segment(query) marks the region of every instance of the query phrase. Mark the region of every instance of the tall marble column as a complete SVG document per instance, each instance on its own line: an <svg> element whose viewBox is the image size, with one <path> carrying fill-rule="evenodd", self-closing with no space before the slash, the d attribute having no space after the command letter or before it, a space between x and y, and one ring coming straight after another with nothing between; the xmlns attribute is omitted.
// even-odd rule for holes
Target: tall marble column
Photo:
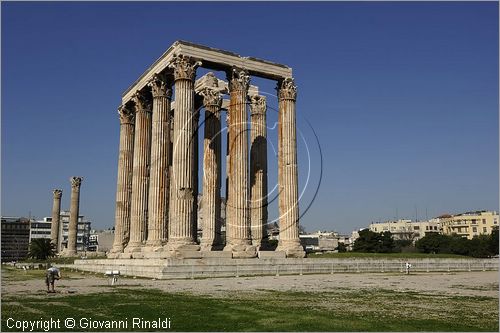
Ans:
<svg viewBox="0 0 500 333"><path fill-rule="evenodd" d="M113 246L110 253L122 253L129 240L130 222L132 185L134 141L134 128L135 114L128 106L120 106L118 111L120 122L120 136L119 151L118 170L115 215L115 229Z"/></svg>
<svg viewBox="0 0 500 333"><path fill-rule="evenodd" d="M70 219L68 227L68 240L66 252L65 254L68 256L75 256L77 253L77 238L78 224L79 208L80 188L83 177L71 177L70 180L72 189L71 194L70 215Z"/></svg>
<svg viewBox="0 0 500 333"><path fill-rule="evenodd" d="M194 197L195 186L193 176L194 148L193 136L195 131L193 118L194 112L194 82L196 74L196 67L202 64L182 55L174 57L170 66L174 70L175 90L175 111L172 168L172 173L170 183L170 196L168 242L167 249L172 251L183 250L200 250L196 242L196 235L193 231L193 216L195 207L194 200L198 199Z"/></svg>
<svg viewBox="0 0 500 333"><path fill-rule="evenodd" d="M267 220L268 216L267 185L267 139L266 116L266 99L264 96L254 95L250 97L250 113L251 117L250 142L251 146L250 151L250 208L251 230L252 244L262 249L266 248L267 242Z"/></svg>
<svg viewBox="0 0 500 333"><path fill-rule="evenodd" d="M59 236L60 220L61 200L62 194L62 190L58 189L53 189L53 206L52 211L51 234L51 243L55 245L56 252L60 252L60 247L59 242L60 244Z"/></svg>
<svg viewBox="0 0 500 333"><path fill-rule="evenodd" d="M153 103L152 116L152 133L150 175L148 210L148 218L147 249L156 251L161 249L167 238L167 232L169 188L169 167L170 145L170 113L172 92L170 84L166 82L165 76L155 75L148 85L152 88Z"/></svg>
<svg viewBox="0 0 500 333"><path fill-rule="evenodd" d="M141 247L146 239L148 212L149 169L151 150L151 128L152 124L151 117L151 105L149 100L145 93L137 92L132 99L135 105L135 125L134 148L133 173L132 182L130 236L129 242L124 252L130 253L141 251Z"/></svg>
<svg viewBox="0 0 500 333"><path fill-rule="evenodd" d="M278 148L279 214L279 219L280 233L277 251L284 251L288 257L304 257L305 253L299 239L299 217L298 194L298 179L296 137L296 102L297 88L292 78L285 78L278 83L279 114L278 127Z"/></svg>
<svg viewBox="0 0 500 333"><path fill-rule="evenodd" d="M246 71L234 68L228 75L230 95L230 103L229 110L231 123L228 129L229 133L229 153L230 157L228 175L228 203L226 208L228 212L228 218L226 221L226 246L223 250L232 251L234 257L256 257L256 249L251 244L249 211L248 206L249 189L248 184L248 136L247 97L250 78Z"/></svg>
<svg viewBox="0 0 500 333"><path fill-rule="evenodd" d="M212 86L204 89L199 93L204 97L203 102L205 109L204 137L203 180L203 201L202 205L203 209L203 221L201 245L202 250L216 250L221 244L221 200L220 196L221 186L221 123L220 115L222 102L222 95L219 93L217 77L213 76L214 80L211 80Z"/></svg>

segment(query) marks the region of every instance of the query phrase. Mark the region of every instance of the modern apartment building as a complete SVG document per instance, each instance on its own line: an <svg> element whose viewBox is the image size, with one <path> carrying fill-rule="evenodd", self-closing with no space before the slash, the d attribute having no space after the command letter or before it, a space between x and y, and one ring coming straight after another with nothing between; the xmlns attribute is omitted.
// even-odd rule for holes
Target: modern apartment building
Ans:
<svg viewBox="0 0 500 333"><path fill-rule="evenodd" d="M30 234L30 221L28 218L20 217L1 217L1 262L24 259L28 254Z"/></svg>
<svg viewBox="0 0 500 333"><path fill-rule="evenodd" d="M439 219L433 219L426 221L420 221L416 222L406 219L402 219L395 221L389 221L377 223L370 223L369 229L374 232L381 233L386 231L390 231L393 236L394 240L409 240L416 241L424 237L429 233L438 233L442 231L441 225Z"/></svg>
<svg viewBox="0 0 500 333"><path fill-rule="evenodd" d="M472 211L454 215L443 215L439 217L443 230L443 234L450 235L454 234L471 239L475 236L486 234L486 235L491 234L493 228L499 226L499 216L497 211Z"/></svg>

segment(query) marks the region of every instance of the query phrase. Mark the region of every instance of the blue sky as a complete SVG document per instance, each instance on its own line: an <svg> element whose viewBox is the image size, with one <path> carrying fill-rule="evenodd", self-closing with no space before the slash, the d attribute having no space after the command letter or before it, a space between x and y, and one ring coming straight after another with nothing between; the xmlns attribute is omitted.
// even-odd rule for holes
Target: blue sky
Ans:
<svg viewBox="0 0 500 333"><path fill-rule="evenodd" d="M477 209L498 210L498 6L497 2L341 3L94 3L22 3L2 2L2 147L2 215L50 216L53 188L63 188L63 208L69 209L70 175L84 176L80 212L93 220L95 228L113 226L119 132L116 110L123 91L176 40L180 39L286 64L293 68L299 91L297 106L298 127L304 138L299 143L300 188L305 191L300 203L302 212L311 204L301 221L307 230L328 229L346 233L375 221L396 218L422 218ZM253 79L263 92L274 93L275 82ZM276 183L275 160L270 147L270 187ZM270 97L270 125L275 119L275 101ZM275 205L271 205L270 217L277 214ZM275 140L275 133L270 129L270 141ZM319 183L318 195L313 198Z"/></svg>

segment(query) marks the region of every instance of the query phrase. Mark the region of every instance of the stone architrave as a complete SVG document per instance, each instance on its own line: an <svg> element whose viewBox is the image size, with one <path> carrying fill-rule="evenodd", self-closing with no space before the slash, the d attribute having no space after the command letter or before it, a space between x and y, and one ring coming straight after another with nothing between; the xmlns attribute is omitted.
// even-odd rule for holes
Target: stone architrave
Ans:
<svg viewBox="0 0 500 333"><path fill-rule="evenodd" d="M298 180L296 136L296 104L297 88L292 78L286 78L278 82L279 113L278 128L278 168L279 196L279 217L280 235L277 251L284 251L288 257L304 257L305 253L300 243L299 232Z"/></svg>
<svg viewBox="0 0 500 333"><path fill-rule="evenodd" d="M164 75L155 75L149 84L152 90L153 101L152 116L152 130L151 157L148 208L148 229L146 246L146 250L160 251L167 239L169 192L169 167L170 145L170 115L172 91L171 86Z"/></svg>
<svg viewBox="0 0 500 333"><path fill-rule="evenodd" d="M52 210L51 231L51 243L55 245L56 252L60 251L59 239L60 217L61 204L62 190L58 189L53 189L53 206Z"/></svg>
<svg viewBox="0 0 500 333"><path fill-rule="evenodd" d="M194 159L194 123L193 119L194 113L194 82L196 74L196 69L201 63L185 56L175 56L170 66L174 70L175 90L175 111L172 165L172 172L170 182L170 197L169 220L167 251L196 251L200 249L196 242L196 235L193 228L194 200L198 200L194 196L195 186L193 177Z"/></svg>
<svg viewBox="0 0 500 333"><path fill-rule="evenodd" d="M122 253L129 240L132 186L134 141L134 130L135 113L128 106L120 106L118 111L120 122L120 139L119 150L118 173L116 198L115 219L115 229L113 246L110 253Z"/></svg>
<svg viewBox="0 0 500 333"><path fill-rule="evenodd" d="M254 95L250 97L250 118L251 116L250 134L250 208L251 230L252 244L261 249L265 249L267 244L267 222L268 216L267 185L267 139L266 116L266 99L264 96Z"/></svg>
<svg viewBox="0 0 500 333"><path fill-rule="evenodd" d="M147 229L148 209L149 171L151 148L151 128L152 124L151 115L151 103L145 93L141 92L137 92L133 97L133 101L135 105L135 124L134 147L133 175L132 182L130 236L129 242L124 251L128 253L139 252L146 238Z"/></svg>
<svg viewBox="0 0 500 333"><path fill-rule="evenodd" d="M68 227L68 240L66 252L66 256L75 256L77 253L77 235L78 225L79 207L80 191L81 183L83 179L82 177L71 177L70 180L72 189L71 194L70 215L70 219Z"/></svg>
<svg viewBox="0 0 500 333"><path fill-rule="evenodd" d="M209 251L218 249L221 244L221 200L220 196L221 186L221 121L220 117L222 101L222 96L218 89L218 79L212 74L213 78L200 93L203 97L203 102L205 109L204 136L203 180L203 195L202 199L203 215L203 220L201 244L201 249Z"/></svg>
<svg viewBox="0 0 500 333"><path fill-rule="evenodd" d="M234 68L228 75L230 98L230 104L229 108L230 118L230 124L228 128L229 136L229 159L228 182L228 202L226 208L228 215L226 222L226 244L225 251L232 251L233 257L237 258L256 257L256 248L251 243L249 211L248 206L249 190L248 183L248 132L247 99L250 77L246 71Z"/></svg>

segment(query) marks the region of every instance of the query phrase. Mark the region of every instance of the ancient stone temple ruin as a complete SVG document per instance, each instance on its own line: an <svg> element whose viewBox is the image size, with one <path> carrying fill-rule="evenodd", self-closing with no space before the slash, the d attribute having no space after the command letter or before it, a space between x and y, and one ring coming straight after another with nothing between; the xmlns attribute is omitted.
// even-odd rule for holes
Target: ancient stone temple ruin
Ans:
<svg viewBox="0 0 500 333"><path fill-rule="evenodd" d="M251 83L251 77L259 77L276 81L279 107L278 133L279 243L275 253L288 257L305 257L299 238L298 174L297 163L295 110L297 91L291 68L283 65L186 42L177 41L123 94L119 109L120 135L114 243L108 257L124 259L135 258L255 258L267 251L267 153L266 100ZM221 175L222 155L221 143L223 112L226 112L227 132L227 175ZM227 179L225 234L223 238L221 218L221 179ZM203 193L202 199L203 213L202 238L197 237L198 192ZM226 72L226 80L220 80L212 72L197 78L197 68ZM198 147L198 129L202 125L204 134L203 147ZM200 150L203 155L203 170L197 170ZM198 188L198 178L202 176L202 189Z"/></svg>

